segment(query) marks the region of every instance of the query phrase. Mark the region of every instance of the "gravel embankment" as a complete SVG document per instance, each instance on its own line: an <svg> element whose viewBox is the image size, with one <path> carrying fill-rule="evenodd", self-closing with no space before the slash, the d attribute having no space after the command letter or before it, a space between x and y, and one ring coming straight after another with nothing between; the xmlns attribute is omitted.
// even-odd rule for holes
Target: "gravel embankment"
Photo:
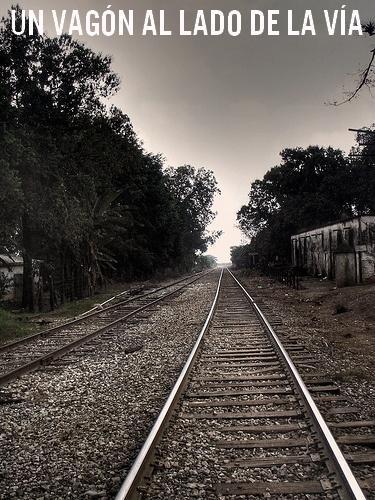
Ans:
<svg viewBox="0 0 375 500"><path fill-rule="evenodd" d="M190 351L208 311L215 292L218 274L214 273L191 286L182 294L157 307L150 317L132 325L124 325L116 336L105 339L105 333L80 352L62 358L66 366L57 364L56 368L28 375L2 389L20 402L0 406L0 498L45 499L111 498L115 495L131 464L148 433ZM140 347L135 353L126 352Z"/></svg>
<svg viewBox="0 0 375 500"><path fill-rule="evenodd" d="M356 316L346 319L341 315L339 324L337 317L332 310L325 311L321 305L322 294L311 297L310 289L297 291L289 288L264 276L253 276L248 278L240 277L241 281L259 304L262 309L262 304L271 308L272 312L270 319L276 320L275 331L281 334L290 334L298 337L306 347L319 361L319 370L324 372L328 378L333 379L340 386L341 394L346 396L358 408L363 419L371 420L375 418L374 405L375 385L373 380L374 362L374 349L372 343L366 348L362 347L360 353L354 350L359 342L364 343L363 339L356 339L355 331L358 322L362 321L359 312ZM348 292L356 293L356 286L348 289L341 289L341 293ZM346 338L346 343L338 343L343 333ZM369 303L369 309L372 310L375 302L372 298L372 307ZM361 293L362 288L358 287L357 294ZM373 334L375 330L369 330L368 335ZM336 289L331 289L332 294L337 293ZM318 306L310 306L315 301Z"/></svg>

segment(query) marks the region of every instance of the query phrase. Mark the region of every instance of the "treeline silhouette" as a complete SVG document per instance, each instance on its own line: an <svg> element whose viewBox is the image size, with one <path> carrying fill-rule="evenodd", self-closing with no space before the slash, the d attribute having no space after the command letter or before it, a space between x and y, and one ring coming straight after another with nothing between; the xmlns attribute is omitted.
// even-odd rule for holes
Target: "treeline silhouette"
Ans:
<svg viewBox="0 0 375 500"><path fill-rule="evenodd" d="M148 153L137 136L127 115L119 109L108 105L108 99L116 93L120 84L118 76L111 70L111 58L94 52L84 45L66 35L54 38L12 34L9 16L1 21L0 32L0 253L22 253L24 259L23 306L31 310L43 305L43 290L49 289L50 306L93 293L97 285L114 276L124 278L147 277L158 271L184 272L193 269L196 258L219 235L208 233L206 228L215 216L211 206L218 190L212 171L185 165L175 168L164 168L163 156Z"/></svg>
<svg viewBox="0 0 375 500"><path fill-rule="evenodd" d="M251 185L248 204L242 206L237 215L239 227L252 240L248 245L233 247L231 252L233 264L239 267L248 267L252 256L255 252L260 265L266 265L271 262L290 263L291 255L290 236L301 230L358 215L375 215L375 156L374 152L375 138L374 131L368 130L365 147L357 145L353 147L350 155L346 156L343 151L329 147L310 146L306 148L285 149L281 153L281 163L267 171L263 178L254 181Z"/></svg>

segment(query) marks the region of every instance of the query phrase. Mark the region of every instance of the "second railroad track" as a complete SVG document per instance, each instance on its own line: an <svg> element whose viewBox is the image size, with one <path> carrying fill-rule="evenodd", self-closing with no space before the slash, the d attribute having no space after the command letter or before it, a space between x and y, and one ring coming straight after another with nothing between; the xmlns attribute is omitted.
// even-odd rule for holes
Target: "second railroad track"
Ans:
<svg viewBox="0 0 375 500"><path fill-rule="evenodd" d="M77 318L24 338L0 346L0 387L20 376L37 369L56 360L100 335L114 330L127 321L131 321L134 316L138 317L152 310L152 307L181 291L188 286L202 278L206 273L199 273L198 275L188 276L160 287L130 298L117 300L114 304L94 310L82 315Z"/></svg>

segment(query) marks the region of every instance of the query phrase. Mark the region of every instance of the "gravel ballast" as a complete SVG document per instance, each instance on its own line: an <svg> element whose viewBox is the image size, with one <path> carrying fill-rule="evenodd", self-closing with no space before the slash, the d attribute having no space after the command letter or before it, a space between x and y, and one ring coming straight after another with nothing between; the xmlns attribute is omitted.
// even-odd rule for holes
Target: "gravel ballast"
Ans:
<svg viewBox="0 0 375 500"><path fill-rule="evenodd" d="M264 331L253 309L237 288L238 295L234 292L232 279L226 274L223 279L223 286L214 318L205 337L190 376L187 388L156 450L151 481L144 488L144 500L185 499L195 498L209 500L220 498L271 498L267 486L280 486L287 481L300 492L286 495L273 492L272 498L299 499L339 499L338 494L333 490L329 492L309 493L307 483L315 483L320 487L319 481L327 481L330 472L324 461L313 461L310 455L319 456L321 443L311 423L301 409L298 392L289 380L283 363L279 362L270 339ZM225 491L227 486L237 487L244 482L248 487L246 494L234 496ZM244 462L267 459L269 463L258 466L248 465ZM257 393L251 391L257 388L257 376L266 386ZM260 425L274 427L270 432L254 430ZM297 427L291 430L275 429L280 424L285 426L292 424ZM276 462L286 456L293 458L292 462ZM276 388L276 394L266 393L270 387ZM242 366L240 361L247 360L247 366ZM278 385L271 386L273 379ZM270 418L260 416L269 414Z"/></svg>
<svg viewBox="0 0 375 500"><path fill-rule="evenodd" d="M363 419L371 420L375 418L374 405L375 386L374 381L374 337L375 327L370 316L374 309L375 302L373 285L358 287L349 287L337 290L332 282L327 283L311 278L305 278L302 283L303 289L297 291L264 276L255 275L245 278L239 273L238 277L261 307L268 306L272 311L272 315L268 317L278 334L292 334L297 336L306 347L319 361L319 369L338 384L342 393L357 406ZM370 290L371 294L365 305L367 311L359 310L352 314L335 314L332 303L344 301L353 305L346 296L354 296L359 303L361 297L368 296ZM340 298L334 298L338 293ZM320 285L317 291L313 290Z"/></svg>
<svg viewBox="0 0 375 500"><path fill-rule="evenodd" d="M134 323L121 325L115 335L101 336L77 351L66 356L58 363L44 370L25 376L2 389L9 399L14 399L16 403L0 405L0 444L1 454L0 477L0 498L47 499L113 498L138 452L187 358L209 310L216 289L218 274L212 273L189 287L181 294L157 306L149 317Z"/></svg>

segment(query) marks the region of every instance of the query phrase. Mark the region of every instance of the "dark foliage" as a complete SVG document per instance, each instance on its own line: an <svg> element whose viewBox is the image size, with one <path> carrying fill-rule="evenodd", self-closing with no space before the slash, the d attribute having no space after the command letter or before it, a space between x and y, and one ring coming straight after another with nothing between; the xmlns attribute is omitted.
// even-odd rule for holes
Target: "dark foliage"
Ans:
<svg viewBox="0 0 375 500"><path fill-rule="evenodd" d="M112 71L110 58L93 52L67 35L55 38L45 36L13 35L10 26L10 19L2 19L0 28L0 148L2 152L0 194L0 252L21 252L24 258L23 306L33 310L44 289L49 288L51 305L93 293L98 283L102 284L110 277L144 277L163 270L185 271L193 268L196 257L216 235L206 234L206 227L215 215L212 209L213 199L218 190L212 172L188 166L165 170L162 157L147 153L135 133L129 117L118 108L108 107L107 100L119 89L119 79ZM39 280L35 279L35 261L39 262Z"/></svg>
<svg viewBox="0 0 375 500"><path fill-rule="evenodd" d="M323 224L349 216L374 212L375 207L373 194L375 186L375 168L362 160L351 161L339 150L314 146L306 148L286 149L281 153L282 163L267 172L262 180L257 180L252 183L247 205L242 206L237 215L240 226L244 233L253 238L252 248L268 261L273 260L278 256L282 260L290 260L290 236L298 230Z"/></svg>
<svg viewBox="0 0 375 500"><path fill-rule="evenodd" d="M195 270L199 272L208 269L212 269L216 267L217 265L217 258L211 255L205 255L201 254L197 256L195 266Z"/></svg>
<svg viewBox="0 0 375 500"><path fill-rule="evenodd" d="M231 261L235 268L239 269L243 269L250 268L252 263L251 262L251 256L254 251L254 242L243 245L235 246L231 247L231 252L230 250L231 257Z"/></svg>

